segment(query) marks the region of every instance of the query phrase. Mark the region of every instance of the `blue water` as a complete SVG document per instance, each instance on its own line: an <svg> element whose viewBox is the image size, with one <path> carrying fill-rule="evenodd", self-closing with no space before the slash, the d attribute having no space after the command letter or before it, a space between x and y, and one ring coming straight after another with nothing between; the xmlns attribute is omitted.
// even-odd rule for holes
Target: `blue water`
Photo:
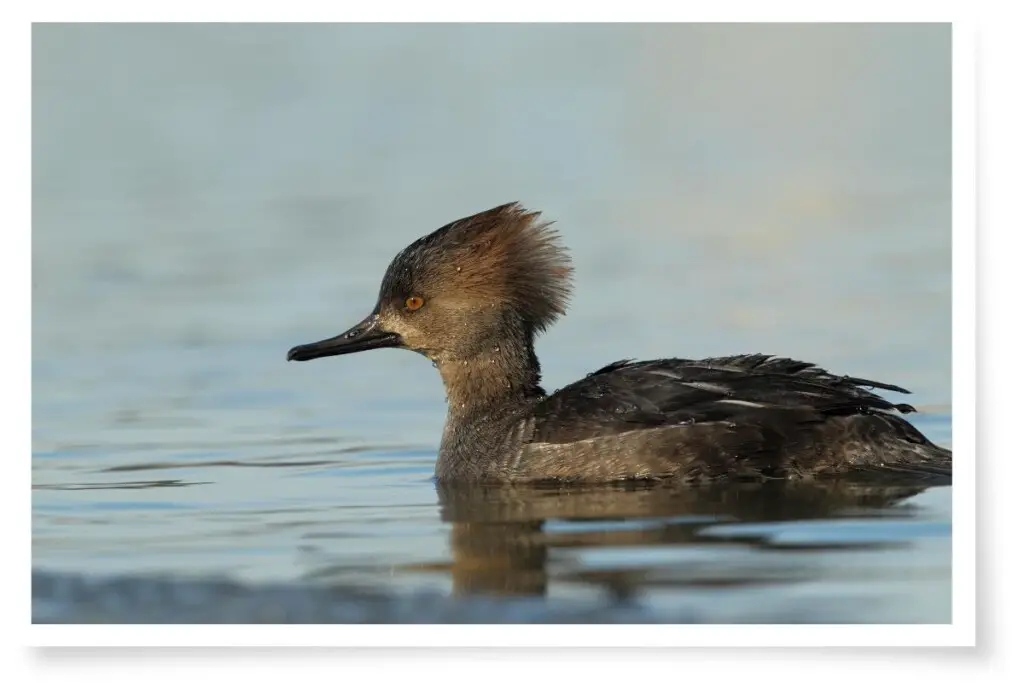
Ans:
<svg viewBox="0 0 1024 683"><path fill-rule="evenodd" d="M285 363L288 347L337 333L369 312L383 269L397 250L445 221L517 199L555 219L575 260L577 284L569 315L538 342L546 387L555 388L615 359L764 352L809 359L841 374L875 378L913 389L914 422L936 442L950 445L950 97L948 29L938 26L168 26L40 25L33 36L33 602L36 621L674 621L949 622L951 488L870 482L670 490L545 492L437 491L431 478L445 407L436 371L416 355L390 350L305 364Z"/></svg>

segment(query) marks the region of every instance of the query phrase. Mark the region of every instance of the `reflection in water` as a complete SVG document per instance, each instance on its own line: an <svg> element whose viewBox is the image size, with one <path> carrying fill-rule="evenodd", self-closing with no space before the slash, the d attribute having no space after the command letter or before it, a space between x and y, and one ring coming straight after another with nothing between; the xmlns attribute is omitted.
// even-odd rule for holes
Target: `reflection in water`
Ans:
<svg viewBox="0 0 1024 683"><path fill-rule="evenodd" d="M928 488L926 484L887 485L845 481L777 482L762 484L685 487L660 486L575 489L505 487L438 487L443 519L451 523L452 565L443 568L451 572L455 594L546 595L551 577L600 587L615 599L629 599L645 587L700 588L801 580L807 577L773 563L753 562L731 570L725 557L716 555L712 565L674 562L671 558L655 567L620 563L607 569L552 563L551 554L558 549L588 550L630 547L635 552L657 547L682 550L730 546L753 550L840 550L884 547L891 544L879 541L850 543L838 537L835 542L776 545L768 532L732 536L706 533L709 528L728 523L775 522L815 519L911 515L913 507L895 505ZM442 569L438 566L420 565L413 569Z"/></svg>

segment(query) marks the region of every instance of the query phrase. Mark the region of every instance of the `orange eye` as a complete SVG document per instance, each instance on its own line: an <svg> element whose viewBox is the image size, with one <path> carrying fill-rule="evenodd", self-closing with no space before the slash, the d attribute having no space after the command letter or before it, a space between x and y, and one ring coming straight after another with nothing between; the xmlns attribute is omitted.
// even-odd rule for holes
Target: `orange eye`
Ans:
<svg viewBox="0 0 1024 683"><path fill-rule="evenodd" d="M412 296L406 299L405 304L406 310L411 311L417 310L423 306L424 300L420 297L416 296Z"/></svg>

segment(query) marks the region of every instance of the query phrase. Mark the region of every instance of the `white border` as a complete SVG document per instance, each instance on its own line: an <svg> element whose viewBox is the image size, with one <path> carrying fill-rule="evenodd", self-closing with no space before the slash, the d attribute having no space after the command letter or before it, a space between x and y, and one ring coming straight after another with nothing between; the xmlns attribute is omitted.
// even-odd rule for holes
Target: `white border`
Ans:
<svg viewBox="0 0 1024 683"><path fill-rule="evenodd" d="M952 253L953 257L952 292L953 317L952 344L953 359L952 370L953 440L954 463L952 552L953 558L952 577L953 581L952 623L974 642L976 553L975 528L976 496L976 333L976 239L977 235L976 174L976 53L974 28L956 25L953 32L952 96L953 163L952 186Z"/></svg>
<svg viewBox="0 0 1024 683"><path fill-rule="evenodd" d="M627 7L620 3L598 2L583 3L554 0L522 0L506 3L478 3L467 0L437 0L429 4L410 0L379 0L375 2L331 3L312 0L293 0L289 2L245 2L188 0L160 3L132 3L125 0L98 0L85 4L71 0L51 0L34 3L32 21L91 22L129 21L134 22L205 22L222 21L247 22L460 22L776 22L950 22L954 16L967 14L956 10L964 4L946 0L930 2L910 2L899 0L863 0L845 7L813 0L777 0L769 4L753 0L720 0L712 4L669 3L658 0L631 0Z"/></svg>
<svg viewBox="0 0 1024 683"><path fill-rule="evenodd" d="M833 645L887 647L943 647L973 644L973 638L966 642L960 625L569 625L229 625L36 625L32 627L33 644L44 645L101 647L110 646L165 646L214 647L231 644L267 647L349 647L372 648L460 646L494 648L521 647L544 648L569 646L590 648L647 647L735 647L739 643L753 647L803 648Z"/></svg>
<svg viewBox="0 0 1024 683"><path fill-rule="evenodd" d="M974 643L974 458L961 457L958 461L954 491L954 596L952 625L900 626L477 626L120 626L38 625L28 629L31 645L181 645L203 646L227 644L353 646L415 646L478 645L487 647L576 645L589 647L652 646L813 646L834 644L853 645L961 645ZM958 21L954 35L954 450L963 454L974 454L974 280L975 152L973 27ZM631 2L629 20L722 20L736 17L741 8L744 20L817 19L866 19L942 21L951 15L948 4L934 3L908 9L890 2L859 3L853 12L837 12L831 3L773 2L715 3L715 7L665 6L661 3ZM370 3L313 11L307 3L291 2L246 5L245 20L347 19L364 20L414 20L456 16L440 10L439 3ZM131 17L145 20L220 19L224 10L211 2L181 2L158 8L121 2L65 3L35 9L35 20L65 20ZM501 9L459 3L459 18L577 20L581 9L545 3L520 3ZM621 4L587 8L588 21L621 18ZM8 45L23 55L25 25ZM23 197L30 196L26 182L7 184ZM27 139L21 136L5 149L25 150ZM14 449L21 454L32 451L27 439ZM29 592L22 588L17 602L25 608ZM25 347L5 357L26 358ZM22 513L30 508L23 500Z"/></svg>

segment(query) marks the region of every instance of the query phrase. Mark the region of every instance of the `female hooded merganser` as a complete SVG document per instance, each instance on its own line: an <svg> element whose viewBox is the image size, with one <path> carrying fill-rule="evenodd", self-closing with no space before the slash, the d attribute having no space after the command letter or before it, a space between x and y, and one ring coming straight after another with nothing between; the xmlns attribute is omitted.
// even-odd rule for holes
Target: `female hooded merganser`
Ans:
<svg viewBox="0 0 1024 683"><path fill-rule="evenodd" d="M617 361L549 395L539 386L540 366L534 351L534 337L564 313L570 292L571 262L555 231L536 214L512 202L453 222L410 244L393 259L384 276L375 308L367 318L339 336L291 348L287 358L300 361L385 347L409 348L433 360L447 389L448 412L435 471L438 482L537 482L545 480L588 482L658 479L696 481L801 477L875 471L950 476L951 452L935 445L898 414L914 411L910 405L891 403L869 389L909 393L903 388L874 381L834 375L810 363L758 354L687 360Z"/></svg>

